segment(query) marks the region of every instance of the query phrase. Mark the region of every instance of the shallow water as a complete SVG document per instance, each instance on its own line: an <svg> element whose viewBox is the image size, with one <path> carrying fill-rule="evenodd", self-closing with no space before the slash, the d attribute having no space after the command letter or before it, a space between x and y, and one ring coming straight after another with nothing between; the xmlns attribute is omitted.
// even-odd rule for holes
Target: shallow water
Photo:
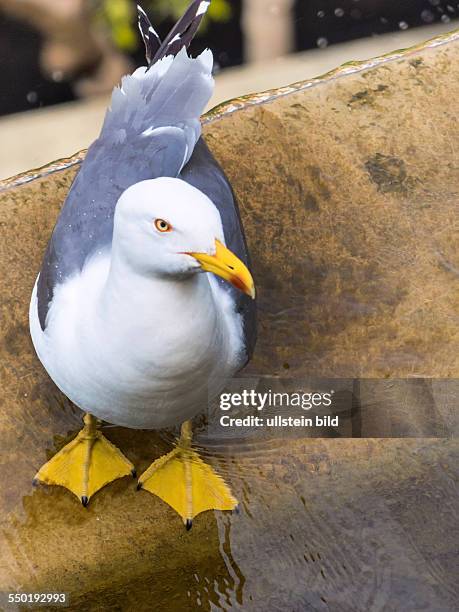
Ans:
<svg viewBox="0 0 459 612"><path fill-rule="evenodd" d="M125 610L291 610L452 610L457 593L454 539L448 537L457 528L457 443L452 439L315 439L296 434L278 438L275 432L261 437L248 429L238 436L222 436L203 419L198 419L194 432L194 447L228 482L240 503L236 512L208 512L197 517L190 532L186 532L178 516L159 499L144 491L136 492L134 480L126 478L111 484L95 495L85 510L69 492L57 487L32 487L30 480L19 482L13 469L2 466L2 481L9 484L10 513L2 514L1 574L4 587L20 590L63 591L70 594L70 609ZM104 426L103 433L123 450L141 472L154 459L170 449L178 431L147 432ZM67 441L56 436L34 453L33 441L23 451L31 476L45 457L44 446L50 454ZM53 393L47 397L62 419L77 426L79 416L68 402L58 404ZM435 395L452 396L453 388L438 383Z"/></svg>

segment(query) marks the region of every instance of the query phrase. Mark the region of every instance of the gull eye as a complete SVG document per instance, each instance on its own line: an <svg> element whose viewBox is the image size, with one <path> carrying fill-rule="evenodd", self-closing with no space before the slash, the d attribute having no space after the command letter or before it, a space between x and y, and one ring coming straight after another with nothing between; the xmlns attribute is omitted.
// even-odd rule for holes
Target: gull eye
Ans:
<svg viewBox="0 0 459 612"><path fill-rule="evenodd" d="M168 232L172 230L172 226L169 223L163 219L157 219L153 222L155 226L158 231L163 233Z"/></svg>

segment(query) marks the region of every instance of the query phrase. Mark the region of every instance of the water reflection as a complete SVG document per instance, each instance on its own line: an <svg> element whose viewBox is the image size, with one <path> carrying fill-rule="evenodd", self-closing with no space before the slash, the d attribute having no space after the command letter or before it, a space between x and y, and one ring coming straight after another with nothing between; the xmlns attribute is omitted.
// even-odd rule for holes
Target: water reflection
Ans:
<svg viewBox="0 0 459 612"><path fill-rule="evenodd" d="M454 598L454 578L444 540L445 528L454 522L451 483L441 468L435 469L425 479L421 465L434 449L390 441L375 442L353 441L353 449L344 441L336 441L335 451L327 442L308 441L290 452L280 449L257 471L249 461L232 481L233 489L241 501L241 512L236 516L217 514L221 551L228 571L233 577L233 592L225 592L225 605L211 609L246 610L294 610L353 610L360 611L392 609L448 609ZM419 489L426 486L423 507L419 508L420 498ZM422 524L429 524L435 522L431 533L423 532ZM442 512L443 502L453 512L449 516ZM406 470L407 481L401 483L401 474ZM428 491L431 486L436 491L432 499ZM440 525L434 517L441 511Z"/></svg>

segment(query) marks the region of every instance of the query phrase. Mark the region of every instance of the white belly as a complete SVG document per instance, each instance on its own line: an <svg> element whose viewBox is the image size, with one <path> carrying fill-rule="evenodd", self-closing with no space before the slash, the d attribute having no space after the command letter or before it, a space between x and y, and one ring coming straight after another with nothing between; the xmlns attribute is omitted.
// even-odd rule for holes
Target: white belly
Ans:
<svg viewBox="0 0 459 612"><path fill-rule="evenodd" d="M150 286L143 291L136 290L124 300L101 298L101 291L108 273L109 257L105 255L93 260L84 269L83 273L69 279L56 289L48 315L46 328L43 332L38 321L36 287L33 292L30 311L30 324L32 339L39 358L55 383L81 409L114 424L134 428L159 428L179 423L207 409L209 399L220 391L226 379L234 374L243 362L242 320L236 313L230 297L210 274L198 274L189 282L176 281L168 303L163 291Z"/></svg>

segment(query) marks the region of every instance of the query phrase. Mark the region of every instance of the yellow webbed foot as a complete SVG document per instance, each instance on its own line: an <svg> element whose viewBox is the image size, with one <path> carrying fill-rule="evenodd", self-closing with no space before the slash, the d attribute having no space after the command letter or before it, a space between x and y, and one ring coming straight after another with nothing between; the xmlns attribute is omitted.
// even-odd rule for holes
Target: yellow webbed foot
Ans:
<svg viewBox="0 0 459 612"><path fill-rule="evenodd" d="M199 457L198 453L190 448L191 432L188 421L182 428L182 435L178 446L171 452L155 461L140 477L138 487L146 490L156 495L172 507L182 518L187 530L191 528L193 518L200 513L209 510L233 510L238 503L227 484L214 470Z"/></svg>
<svg viewBox="0 0 459 612"><path fill-rule="evenodd" d="M65 487L77 496L86 507L91 496L107 484L119 478L129 475L135 475L133 464L122 454L120 450L105 438L96 428L96 419L87 413L84 418L84 426L74 439L63 448L42 467L36 475L34 480L51 485L59 485Z"/></svg>

